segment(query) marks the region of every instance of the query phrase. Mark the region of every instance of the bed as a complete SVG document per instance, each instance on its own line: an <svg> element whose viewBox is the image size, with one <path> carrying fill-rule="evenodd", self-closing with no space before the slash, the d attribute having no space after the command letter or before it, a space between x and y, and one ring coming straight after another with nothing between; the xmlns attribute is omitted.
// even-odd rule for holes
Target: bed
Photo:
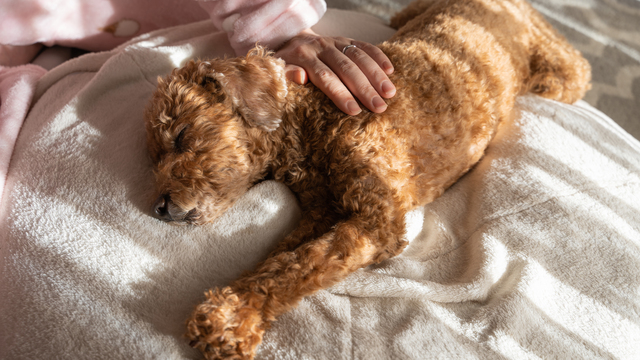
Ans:
<svg viewBox="0 0 640 360"><path fill-rule="evenodd" d="M444 359L607 358L637 359L640 355L640 143L613 120L583 100L571 106L529 95L518 99L519 117L502 126L481 162L436 201L407 215L407 248L400 256L354 273L344 281L303 300L295 310L282 316L265 335L257 359ZM284 185L267 180L251 189L232 209L214 223L200 227L173 227L151 217L153 175L146 151L142 112L159 76L193 57L223 56L231 51L225 37L205 21L152 32L108 52L86 54L57 66L40 79L12 155L0 208L0 359L197 359L200 355L183 339L184 321L209 287L224 285L265 257L271 248L295 226L301 212L293 195ZM378 42L393 33L381 19L367 14L331 10L315 31Z"/></svg>

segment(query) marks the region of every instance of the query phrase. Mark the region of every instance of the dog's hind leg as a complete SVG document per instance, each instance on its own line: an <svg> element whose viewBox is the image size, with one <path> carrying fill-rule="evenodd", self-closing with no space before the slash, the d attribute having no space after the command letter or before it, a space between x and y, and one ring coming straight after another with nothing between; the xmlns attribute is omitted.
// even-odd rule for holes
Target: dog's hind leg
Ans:
<svg viewBox="0 0 640 360"><path fill-rule="evenodd" d="M591 68L587 60L560 35L538 14L532 14L533 34L530 49L530 74L524 90L537 94L546 98L552 99L567 103L573 103L583 97L590 88L591 74Z"/></svg>

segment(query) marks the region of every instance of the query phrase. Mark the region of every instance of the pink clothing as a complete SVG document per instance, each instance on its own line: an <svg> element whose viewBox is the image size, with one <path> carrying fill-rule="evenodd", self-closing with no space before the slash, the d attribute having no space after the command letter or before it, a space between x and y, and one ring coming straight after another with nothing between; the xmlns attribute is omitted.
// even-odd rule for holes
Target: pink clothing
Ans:
<svg viewBox="0 0 640 360"><path fill-rule="evenodd" d="M275 49L283 42L316 23L326 11L325 0L208 0L199 1L187 0L103 0L79 1L56 0L0 0L0 45L26 45L38 43L76 47L92 51L108 50L136 36L153 30L211 18L216 27L227 32L232 46L239 56L245 53L258 42Z"/></svg>
<svg viewBox="0 0 640 360"><path fill-rule="evenodd" d="M275 50L283 43L303 30L317 23L327 9L324 0L279 0L275 1L269 0L200 0L200 5L208 12L216 27L228 32L230 42L237 54L244 54L258 42Z"/></svg>

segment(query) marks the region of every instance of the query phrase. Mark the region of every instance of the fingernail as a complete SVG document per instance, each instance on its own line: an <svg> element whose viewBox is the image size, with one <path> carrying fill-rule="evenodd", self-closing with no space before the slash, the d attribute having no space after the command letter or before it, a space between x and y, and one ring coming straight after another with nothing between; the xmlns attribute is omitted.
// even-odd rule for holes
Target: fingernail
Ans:
<svg viewBox="0 0 640 360"><path fill-rule="evenodd" d="M394 69L391 63L386 61L384 61L382 65L383 68L385 72L389 73L393 71Z"/></svg>
<svg viewBox="0 0 640 360"><path fill-rule="evenodd" d="M297 74L298 80L299 80L298 84L303 85L307 82L306 77L306 71L302 70L299 70Z"/></svg>
<svg viewBox="0 0 640 360"><path fill-rule="evenodd" d="M381 87L383 94L388 96L392 96L395 92L395 90L396 90L394 86L390 81L386 80L382 83Z"/></svg>
<svg viewBox="0 0 640 360"><path fill-rule="evenodd" d="M349 111L350 114L355 115L361 112L361 109L355 101L352 100L347 102L347 107Z"/></svg>
<svg viewBox="0 0 640 360"><path fill-rule="evenodd" d="M383 99L378 96L377 96L372 99L373 106L377 109L380 109L387 106Z"/></svg>

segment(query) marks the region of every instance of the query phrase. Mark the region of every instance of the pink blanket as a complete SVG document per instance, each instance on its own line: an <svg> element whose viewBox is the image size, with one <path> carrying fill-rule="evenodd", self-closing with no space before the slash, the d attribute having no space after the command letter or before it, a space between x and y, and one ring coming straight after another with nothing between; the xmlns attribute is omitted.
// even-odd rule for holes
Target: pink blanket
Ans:
<svg viewBox="0 0 640 360"><path fill-rule="evenodd" d="M9 68L0 66L0 200L2 194L11 156L14 146L17 137L30 105L37 81L47 71L43 68L35 65L24 65L22 66Z"/></svg>
<svg viewBox="0 0 640 360"><path fill-rule="evenodd" d="M483 160L440 198L406 217L408 247L399 257L357 272L336 286L303 300L295 310L281 317L267 333L257 359L484 359L639 359L640 349L640 202L640 151L640 143L601 113L582 102L575 107L528 95L518 100L522 115L502 127ZM281 184L267 181L255 187L216 223L201 227L174 227L150 217L153 198L149 190L153 176L147 153L142 112L155 87L156 78L194 57L224 56L232 51L223 33L215 33L210 20L158 31L112 51L88 54L58 66L40 79L30 112L18 138L0 206L0 360L43 359L191 359L199 357L183 338L184 321L209 287L226 285L244 270L253 268L295 225L301 213L293 194ZM387 36L394 32L362 14L329 11L314 30L321 34L340 35L373 42L372 36Z"/></svg>
<svg viewBox="0 0 640 360"><path fill-rule="evenodd" d="M582 102L576 107L529 96L518 99L522 115L502 127L483 160L440 198L406 217L408 247L399 257L357 272L340 284L303 300L298 308L280 318L267 333L257 359L422 359L432 357L451 359L639 359L640 349L640 203L640 157L640 143L601 113ZM209 287L226 285L244 270L253 268L296 223L301 213L294 195L281 184L267 181L255 187L216 223L201 227L174 227L150 217L153 198L149 190L153 177L146 147L142 111L155 87L156 78L194 57L220 56L232 51L223 33L212 34L212 24L207 21L161 30L110 52L89 54L62 64L41 78L28 117L17 140L0 208L0 359L198 359L183 337L184 321ZM362 35L385 34L370 19L350 13L341 18L326 16L321 34L340 34L366 41Z"/></svg>

